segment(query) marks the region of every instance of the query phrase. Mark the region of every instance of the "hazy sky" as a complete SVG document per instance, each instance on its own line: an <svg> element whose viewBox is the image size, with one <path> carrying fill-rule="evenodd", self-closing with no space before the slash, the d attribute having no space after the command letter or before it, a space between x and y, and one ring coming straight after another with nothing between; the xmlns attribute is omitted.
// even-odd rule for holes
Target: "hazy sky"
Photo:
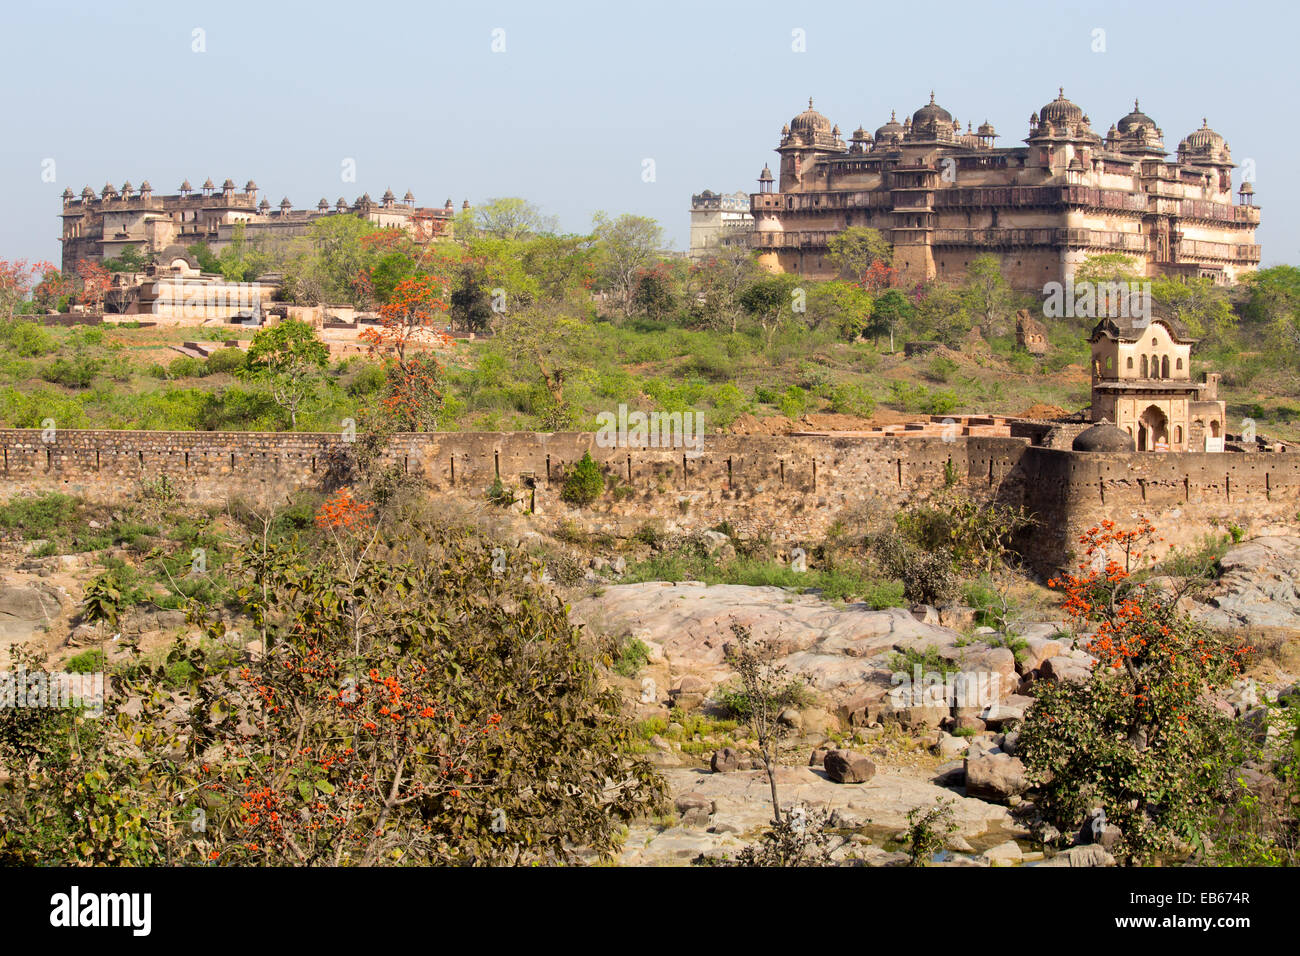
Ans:
<svg viewBox="0 0 1300 956"><path fill-rule="evenodd" d="M1300 15L1291 3L819 3L809 10L790 2L601 3L279 2L78 2L8 3L0 43L0 71L13 115L0 146L0 257L59 259L60 192L149 179L156 193L174 193L181 180L255 180L274 206L286 195L297 207L411 189L422 206L519 194L556 214L565 230L585 230L596 209L657 217L677 249L686 247L690 195L705 189L751 191L786 122L804 108L810 95L846 138L858 124L874 131L896 108L900 120L928 101L929 92L961 122L990 120L1009 146L1027 135L1027 118L1064 88L1101 133L1131 109L1134 96L1162 128L1169 151L1205 118L1228 140L1235 161L1254 160L1265 264L1300 261L1300 185L1293 162L1300 144L1295 51ZM341 181L346 159L355 160L356 182ZM645 160L653 160L653 182L644 181Z"/></svg>

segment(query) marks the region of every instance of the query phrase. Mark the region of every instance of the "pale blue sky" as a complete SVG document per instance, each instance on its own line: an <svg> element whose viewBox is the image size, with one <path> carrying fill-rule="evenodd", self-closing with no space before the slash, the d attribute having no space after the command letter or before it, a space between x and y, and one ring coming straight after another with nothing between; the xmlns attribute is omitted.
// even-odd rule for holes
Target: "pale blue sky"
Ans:
<svg viewBox="0 0 1300 956"><path fill-rule="evenodd" d="M518 3L258 2L188 3L59 1L8 8L0 41L0 73L13 113L0 148L0 257L57 258L61 190L150 180L156 192L173 193L181 180L255 179L274 205L286 194L299 209L328 199L411 189L421 205L521 194L558 216L564 229L585 230L595 209L659 218L677 249L687 243L689 195L704 189L750 191L784 124L805 107L809 95L846 135L860 123L873 131L897 108L900 120L926 102L930 91L960 122L991 120L1008 146L1026 136L1028 115L1064 89L1102 131L1131 109L1134 96L1163 129L1169 150L1206 118L1229 141L1235 162L1254 159L1265 263L1300 262L1296 46L1300 16L1292 4L1160 3L822 3L810 10L788 2ZM355 158L357 182L341 182L341 163ZM42 162L53 158L57 181L42 182ZM195 28L205 31L206 53L193 53ZM796 28L806 35L806 53L791 50ZM504 30L505 52L493 53L493 30ZM645 158L655 160L655 182L641 178ZM1105 30L1105 52L1092 52L1096 29Z"/></svg>

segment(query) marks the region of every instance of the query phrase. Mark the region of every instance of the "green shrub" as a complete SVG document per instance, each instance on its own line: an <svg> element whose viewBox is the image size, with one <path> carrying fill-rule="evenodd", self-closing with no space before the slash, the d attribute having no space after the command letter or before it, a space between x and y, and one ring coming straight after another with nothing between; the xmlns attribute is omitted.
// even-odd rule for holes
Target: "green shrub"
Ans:
<svg viewBox="0 0 1300 956"><path fill-rule="evenodd" d="M73 525L80 508L79 500L63 493L50 493L36 496L15 498L0 507L0 528L20 532L25 541L53 537L60 531L67 530Z"/></svg>
<svg viewBox="0 0 1300 956"><path fill-rule="evenodd" d="M71 658L66 665L67 672L81 674L95 673L104 671L106 667L106 656L103 650L98 648L91 648Z"/></svg>
<svg viewBox="0 0 1300 956"><path fill-rule="evenodd" d="M631 638L623 643L613 665L614 672L622 676L632 678L648 663L650 650L643 642L635 638Z"/></svg>
<svg viewBox="0 0 1300 956"><path fill-rule="evenodd" d="M168 374L172 379L185 378L196 378L202 376L204 369L204 363L198 359L190 356L180 356L170 362L168 366Z"/></svg>
<svg viewBox="0 0 1300 956"><path fill-rule="evenodd" d="M604 476L599 466L591 457L587 451L583 457L565 477L561 491L562 500L580 506L588 505L597 499L604 489Z"/></svg>
<svg viewBox="0 0 1300 956"><path fill-rule="evenodd" d="M832 390L829 406L832 412L868 418L874 413L876 406L876 401L862 386L854 383L845 383L837 386Z"/></svg>
<svg viewBox="0 0 1300 956"><path fill-rule="evenodd" d="M203 374L207 375L227 373L232 373L246 366L246 354L239 348L228 347L214 351L205 361Z"/></svg>

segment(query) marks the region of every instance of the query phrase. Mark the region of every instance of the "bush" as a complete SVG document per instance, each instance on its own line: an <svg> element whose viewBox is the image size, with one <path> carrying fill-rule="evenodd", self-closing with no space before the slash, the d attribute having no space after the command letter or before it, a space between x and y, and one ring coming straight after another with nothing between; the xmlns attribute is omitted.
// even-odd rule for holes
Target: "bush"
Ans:
<svg viewBox="0 0 1300 956"><path fill-rule="evenodd" d="M1133 555L1147 555L1155 549L1156 529L1144 520L1135 529L1095 528L1086 533L1079 573L1048 583L1066 592L1068 612L1094 637L1086 648L1098 661L1085 682L1043 683L1021 729L1018 751L1040 792L1035 804L1043 819L1065 835L1076 831L1096 806L1121 835L1111 852L1126 860L1146 860L1199 842L1230 793L1232 770L1245 759L1244 741L1235 723L1209 703L1217 691L1240 676L1250 649L1230 634L1212 632L1147 594L1132 578L1129 567ZM1100 553L1111 555L1111 563L1103 572L1091 568L1091 556Z"/></svg>
<svg viewBox="0 0 1300 956"><path fill-rule="evenodd" d="M201 377L204 372L204 363L198 359L190 356L180 356L170 362L167 368L169 376L174 379L183 378L194 378Z"/></svg>
<svg viewBox="0 0 1300 956"><path fill-rule="evenodd" d="M239 348L228 347L216 350L205 361L203 374L207 375L227 373L232 373L246 366L246 354Z"/></svg>
<svg viewBox="0 0 1300 956"><path fill-rule="evenodd" d="M565 477L561 491L562 500L580 506L587 506L598 498L604 489L604 476L599 466L591 457L587 451L583 457Z"/></svg>
<svg viewBox="0 0 1300 956"><path fill-rule="evenodd" d="M837 386L832 390L829 406L832 412L865 418L869 418L874 412L876 407L876 401L861 385L850 383L845 383Z"/></svg>
<svg viewBox="0 0 1300 956"><path fill-rule="evenodd" d="M0 528L20 532L24 540L33 540L51 537L73 525L80 508L79 499L60 493L50 493L42 495L16 498L0 507Z"/></svg>

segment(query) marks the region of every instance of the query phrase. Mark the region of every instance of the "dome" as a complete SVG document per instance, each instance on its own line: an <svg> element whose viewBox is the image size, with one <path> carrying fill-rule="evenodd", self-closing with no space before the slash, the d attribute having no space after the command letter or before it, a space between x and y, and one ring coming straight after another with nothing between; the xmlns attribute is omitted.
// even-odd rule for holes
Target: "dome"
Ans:
<svg viewBox="0 0 1300 956"><path fill-rule="evenodd" d="M205 180L205 181L202 187L204 189L214 189L215 187L213 181L209 178Z"/></svg>
<svg viewBox="0 0 1300 956"><path fill-rule="evenodd" d="M409 189L405 194L403 198L404 202L412 203L416 200L413 194Z"/></svg>
<svg viewBox="0 0 1300 956"><path fill-rule="evenodd" d="M1185 141L1189 147L1195 150L1216 149L1222 148L1225 144L1225 140L1220 134L1209 128L1207 120L1203 118L1203 126L1189 135Z"/></svg>
<svg viewBox="0 0 1300 956"><path fill-rule="evenodd" d="M232 190L235 188L235 184L232 179L228 178L223 182L222 188L228 190Z"/></svg>
<svg viewBox="0 0 1300 956"><path fill-rule="evenodd" d="M977 131L979 136L988 137L997 135L993 126L993 125L986 120L979 126Z"/></svg>
<svg viewBox="0 0 1300 956"><path fill-rule="evenodd" d="M831 124L828 118L813 108L813 101L810 96L808 109L801 113L791 120L789 126L792 133L811 138L816 134L831 134Z"/></svg>
<svg viewBox="0 0 1300 956"><path fill-rule="evenodd" d="M1058 98L1044 106L1039 112L1040 123L1050 123L1056 126L1081 123L1083 116L1083 112L1081 108L1064 97L1063 88L1059 88Z"/></svg>
<svg viewBox="0 0 1300 956"><path fill-rule="evenodd" d="M66 187L62 194L62 198L65 200L70 200L74 198L74 194L70 188L71 187Z"/></svg>
<svg viewBox="0 0 1300 956"><path fill-rule="evenodd" d="M254 180L249 179L245 185L244 189L246 193L252 193L257 191L258 187Z"/></svg>
<svg viewBox="0 0 1300 956"><path fill-rule="evenodd" d="M396 198L391 188L387 188L381 199L382 202L389 203L394 202Z"/></svg>
<svg viewBox="0 0 1300 956"><path fill-rule="evenodd" d="M142 182L140 188L141 192L151 192L152 188L150 183L147 179Z"/></svg>
<svg viewBox="0 0 1300 956"><path fill-rule="evenodd" d="M329 207L329 203L326 199L322 197L317 205L317 209L322 212L327 211Z"/></svg>
<svg viewBox="0 0 1300 956"><path fill-rule="evenodd" d="M187 179L182 182L179 188L182 193L186 193L192 191L193 187Z"/></svg>
<svg viewBox="0 0 1300 956"><path fill-rule="evenodd" d="M760 174L759 179L760 182L773 182L774 178L769 166L766 163Z"/></svg>
<svg viewBox="0 0 1300 956"><path fill-rule="evenodd" d="M264 196L258 205L258 209L264 211L270 208L269 202Z"/></svg>
<svg viewBox="0 0 1300 956"><path fill-rule="evenodd" d="M1116 127L1119 133L1124 134L1130 133L1141 127L1145 126L1153 131L1158 127L1153 119L1140 111L1139 102L1135 99L1133 111L1119 120Z"/></svg>
<svg viewBox="0 0 1300 956"><path fill-rule="evenodd" d="M875 131L874 138L877 143L886 142L892 137L896 136L901 137L903 133L904 129L903 125L897 122L895 112L891 110L891 116L889 122Z"/></svg>
<svg viewBox="0 0 1300 956"><path fill-rule="evenodd" d="M1104 419L1083 431L1074 438L1071 446L1073 451L1090 452L1133 452L1135 448L1133 437Z"/></svg>
<svg viewBox="0 0 1300 956"><path fill-rule="evenodd" d="M951 127L954 121L950 113L936 104L933 91L931 91L929 103L916 111L912 117L912 125L916 128L928 123L943 124Z"/></svg>

